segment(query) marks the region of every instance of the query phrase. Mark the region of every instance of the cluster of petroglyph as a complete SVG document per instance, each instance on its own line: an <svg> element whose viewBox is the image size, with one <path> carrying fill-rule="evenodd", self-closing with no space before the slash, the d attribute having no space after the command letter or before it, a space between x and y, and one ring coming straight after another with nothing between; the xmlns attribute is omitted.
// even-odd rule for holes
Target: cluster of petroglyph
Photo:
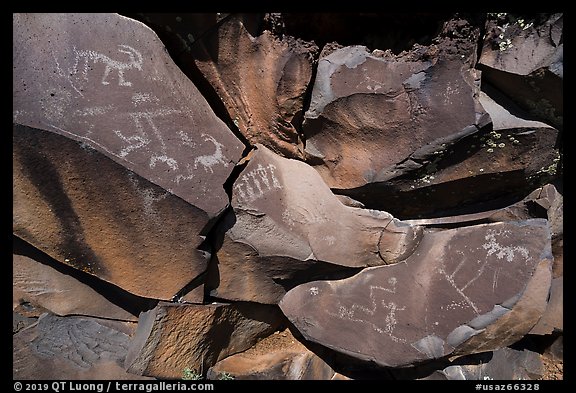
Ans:
<svg viewBox="0 0 576 393"><path fill-rule="evenodd" d="M116 14L13 14L13 237L14 378L23 379L131 379L191 377L294 378L402 377L405 367L438 360L435 377L443 379L471 378L480 374L532 377L538 373L524 367L497 374L498 362L539 357L505 348L524 338L562 333L562 255L561 102L544 84L555 86L562 77L562 15L554 15L504 31L504 39L491 36L506 23L501 14L472 19L454 16L437 24L432 42L395 54L364 43L342 47L328 39L323 47L288 34L295 17L276 14L137 14L143 22ZM529 109L539 88L552 111L523 113L499 95L519 88L519 105ZM476 368L447 362L491 350L495 359ZM315 16L323 30L334 31L333 20ZM504 51L489 47L491 40L514 44ZM289 342L274 336L290 327ZM283 342L282 349L265 347L267 342ZM488 32L480 49L482 27Z"/></svg>

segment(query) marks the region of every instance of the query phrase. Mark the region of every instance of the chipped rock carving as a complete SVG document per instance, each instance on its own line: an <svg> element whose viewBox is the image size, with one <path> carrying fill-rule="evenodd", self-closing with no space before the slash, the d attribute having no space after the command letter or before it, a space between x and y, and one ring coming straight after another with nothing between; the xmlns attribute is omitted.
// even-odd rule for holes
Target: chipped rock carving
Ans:
<svg viewBox="0 0 576 393"><path fill-rule="evenodd" d="M383 366L392 367L404 366L457 353L462 346L468 345L466 353L492 349L483 346L481 338L485 331L490 333L490 340L500 341L499 345L511 344L516 339L509 334L509 325L501 323L511 314L516 322L523 319L524 325L521 329L525 335L537 323L546 302L550 285L551 256L549 243L550 235L545 220L534 219L523 222L497 223L426 233L418 247L405 263L366 269L352 277L338 281L315 281L300 285L289 291L280 303L280 307L307 339L362 360L373 361ZM537 278L543 289L532 288L530 283ZM522 303L523 296L532 296L530 304ZM523 246L516 245L520 236L524 237ZM466 344L472 338L477 339L474 345ZM356 340L359 334L364 340Z"/></svg>

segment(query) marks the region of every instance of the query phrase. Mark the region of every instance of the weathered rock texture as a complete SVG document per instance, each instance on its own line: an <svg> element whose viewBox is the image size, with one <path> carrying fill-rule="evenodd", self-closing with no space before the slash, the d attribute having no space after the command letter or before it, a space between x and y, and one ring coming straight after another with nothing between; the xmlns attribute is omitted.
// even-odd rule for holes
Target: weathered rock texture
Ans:
<svg viewBox="0 0 576 393"><path fill-rule="evenodd" d="M232 203L233 211L227 218L229 228L224 237L222 247L217 251L219 275L219 286L213 293L217 297L276 303L285 289L278 281L292 279L310 279L304 272L315 273L326 265L315 266L316 261L350 267L362 267L396 263L407 258L418 244L423 230L419 227L405 224L385 212L350 207L343 204L335 197L316 171L303 162L280 157L260 144L233 187ZM240 282L235 278L238 270L249 276Z"/></svg>
<svg viewBox="0 0 576 393"><path fill-rule="evenodd" d="M327 363L294 338L287 329L283 332L276 332L258 343L247 351L230 356L220 361L209 369L207 375L207 379L220 379L225 376L240 380L316 380L347 379L346 377L338 375Z"/></svg>
<svg viewBox="0 0 576 393"><path fill-rule="evenodd" d="M535 352L527 350L519 351L508 348L503 348L493 352L490 360L479 364L469 365L453 365L436 372L429 377L422 379L447 380L531 380L540 379L544 373L544 369L542 361L539 354Z"/></svg>
<svg viewBox="0 0 576 393"><path fill-rule="evenodd" d="M312 77L312 64L318 51L317 46L313 43L302 41L286 35L281 38L266 30L254 37L244 26L245 15L231 15L219 25L197 39L190 49L196 66L224 104L229 115L240 132L252 145L260 143L274 151L289 157L303 157L298 129L302 116L305 93Z"/></svg>
<svg viewBox="0 0 576 393"><path fill-rule="evenodd" d="M38 380L184 378L193 375L211 379L471 379L562 378L563 347L563 14L388 13L192 13L83 14L13 13L13 378Z"/></svg>
<svg viewBox="0 0 576 393"><path fill-rule="evenodd" d="M21 331L13 336L13 379L51 380L97 379L104 380L127 379L149 379L126 373L122 365L127 352L130 339L128 334L129 328L125 327L122 323L83 317L60 317L49 314L43 314L36 323Z"/></svg>
<svg viewBox="0 0 576 393"><path fill-rule="evenodd" d="M518 340L536 324L544 311L550 287L551 271L550 234L545 220L530 220L523 222L490 224L426 233L417 249L404 263L389 266L369 268L348 279L337 281L317 281L303 284L289 291L280 303L280 307L305 338L362 360L372 361L383 366L404 366L453 354L466 354L491 350L509 345Z"/></svg>
<svg viewBox="0 0 576 393"><path fill-rule="evenodd" d="M197 250L213 220L229 204L223 185L245 147L214 114L205 100L164 51L162 43L151 29L136 21L114 14L13 14L14 101L13 118L14 171L14 233L58 260L89 272L141 296L169 299L206 268L205 254Z"/></svg>
<svg viewBox="0 0 576 393"><path fill-rule="evenodd" d="M320 58L310 106L306 113L303 128L306 139L306 158L321 174L330 187L363 203L369 207L387 211L403 219L421 216L459 214L455 212L500 198L517 199L554 177L559 158L557 143L558 131L551 126L518 118L480 92L480 73L473 68L475 46L462 36L477 36L477 29L462 20L446 24L434 43L427 47L418 47L396 56L377 50L370 52L365 47L355 46L325 50ZM490 129L491 116L495 116L494 127ZM412 199L411 205L403 202L408 198Z"/></svg>
<svg viewBox="0 0 576 393"><path fill-rule="evenodd" d="M25 302L39 305L60 316L71 315L85 315L103 318L131 321L137 321L138 318L107 299L88 285L84 284L72 277L64 274L49 266L45 265L26 256L13 254L13 309Z"/></svg>
<svg viewBox="0 0 576 393"><path fill-rule="evenodd" d="M270 334L283 322L283 316L275 306L253 305L247 303L229 304L189 305L166 303L140 315L137 331L131 345L125 364L126 369L132 373L160 378L182 378L184 368L188 368L200 374L204 373L219 360L247 349L256 343L258 339Z"/></svg>
<svg viewBox="0 0 576 393"><path fill-rule="evenodd" d="M489 15L486 25L486 32L479 61L479 67L483 72L486 82L496 87L526 110L559 129L563 129L563 14L551 14L519 15L509 14Z"/></svg>

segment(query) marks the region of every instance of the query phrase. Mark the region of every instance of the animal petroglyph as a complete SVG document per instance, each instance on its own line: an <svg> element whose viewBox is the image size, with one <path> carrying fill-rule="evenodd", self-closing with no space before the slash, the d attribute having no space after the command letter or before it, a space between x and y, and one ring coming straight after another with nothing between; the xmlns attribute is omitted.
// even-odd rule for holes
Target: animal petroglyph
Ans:
<svg viewBox="0 0 576 393"><path fill-rule="evenodd" d="M76 92L83 97L83 84L89 80L87 71L92 70L90 63L101 63L105 66L101 81L101 85L110 85L109 77L112 71L116 72L118 86L124 86L128 87L132 86L132 82L126 80L125 71L133 69L142 71L143 59L141 53L132 47L121 43L118 47L118 52L128 57L125 61L121 61L113 59L106 55L92 50L79 50L73 46L74 58L72 66L66 70L62 68L55 54L52 54L56 63L56 67L58 75L67 79Z"/></svg>
<svg viewBox="0 0 576 393"><path fill-rule="evenodd" d="M237 195L238 202L251 202L262 197L267 193L275 189L281 189L282 186L275 175L276 166L272 164L269 164L265 167L260 164L258 164L257 168L242 175L236 183L234 189Z"/></svg>
<svg viewBox="0 0 576 393"><path fill-rule="evenodd" d="M229 164L224 156L222 152L223 145L217 141L214 137L206 134L201 134L205 141L208 141L214 144L215 148L215 152L210 155L204 155L196 157L194 161L194 168L196 169L199 163L201 164L206 172L209 170L212 174L213 172L212 167L217 164L221 163L226 168Z"/></svg>
<svg viewBox="0 0 576 393"><path fill-rule="evenodd" d="M329 312L327 313L341 319L370 325L377 333L387 335L395 342L405 342L407 341L394 335L394 331L398 322L396 318L396 312L405 310L405 306L399 307L394 301L388 301L385 297L386 293L395 294L396 292L397 280L394 276L388 279L389 288L385 287L370 285L370 305L353 304L349 307L344 306L339 303L337 314ZM384 326L380 326L373 322L365 319L365 316L378 318L383 308L384 310ZM377 292L384 295L377 296Z"/></svg>

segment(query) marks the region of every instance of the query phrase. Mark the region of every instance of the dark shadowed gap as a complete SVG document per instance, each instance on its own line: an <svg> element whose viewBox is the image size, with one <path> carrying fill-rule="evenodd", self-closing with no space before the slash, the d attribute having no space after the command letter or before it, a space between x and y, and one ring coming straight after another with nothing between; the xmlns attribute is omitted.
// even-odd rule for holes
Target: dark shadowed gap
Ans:
<svg viewBox="0 0 576 393"><path fill-rule="evenodd" d="M334 42L344 46L353 45L363 45L372 50L378 49L383 50L390 49L395 55L411 48L415 44L428 46L441 30L443 23L453 15L449 12L413 12L337 13L323 12L325 13L282 13L285 34L308 41L314 41L320 49L326 44Z"/></svg>

